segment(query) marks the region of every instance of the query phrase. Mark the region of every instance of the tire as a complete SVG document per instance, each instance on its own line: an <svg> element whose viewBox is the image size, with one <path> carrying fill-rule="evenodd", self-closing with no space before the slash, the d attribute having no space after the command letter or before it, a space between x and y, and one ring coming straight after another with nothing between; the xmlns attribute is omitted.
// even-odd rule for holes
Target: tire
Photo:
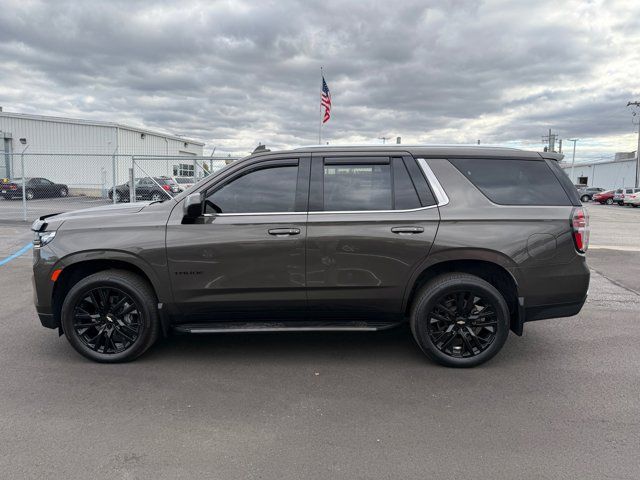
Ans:
<svg viewBox="0 0 640 480"><path fill-rule="evenodd" d="M26 200L33 200L35 195L34 194L33 190L26 190L25 195Z"/></svg>
<svg viewBox="0 0 640 480"><path fill-rule="evenodd" d="M87 358L102 363L119 363L133 360L143 354L158 339L160 328L156 297L151 287L144 279L130 272L119 270L106 270L91 275L81 280L70 289L64 300L61 311L61 320L63 332L74 349Z"/></svg>
<svg viewBox="0 0 640 480"><path fill-rule="evenodd" d="M605 203L608 205L612 205L613 203L613 199L609 198L610 199L607 199Z"/></svg>
<svg viewBox="0 0 640 480"><path fill-rule="evenodd" d="M117 191L115 193L115 199L116 203L120 203L124 200L122 200L122 196L121 192Z"/></svg>
<svg viewBox="0 0 640 480"><path fill-rule="evenodd" d="M60 189L59 194L60 197L67 197L68 195L68 190L64 187Z"/></svg>
<svg viewBox="0 0 640 480"><path fill-rule="evenodd" d="M153 192L150 198L152 202L157 202L162 200L164 196L158 192Z"/></svg>
<svg viewBox="0 0 640 480"><path fill-rule="evenodd" d="M501 293L489 283L478 277L464 273L449 273L438 276L425 285L416 296L410 315L410 325L414 338L424 353L435 362L448 367L465 368L477 366L489 360L499 352L508 337L510 320L508 307ZM471 311L463 315L459 309L455 315L455 303L459 294L465 294L462 305L466 306L471 293L474 297ZM487 316L479 317L484 311Z"/></svg>
<svg viewBox="0 0 640 480"><path fill-rule="evenodd" d="M590 198L588 195L584 195L581 197L581 201L584 203L589 202Z"/></svg>

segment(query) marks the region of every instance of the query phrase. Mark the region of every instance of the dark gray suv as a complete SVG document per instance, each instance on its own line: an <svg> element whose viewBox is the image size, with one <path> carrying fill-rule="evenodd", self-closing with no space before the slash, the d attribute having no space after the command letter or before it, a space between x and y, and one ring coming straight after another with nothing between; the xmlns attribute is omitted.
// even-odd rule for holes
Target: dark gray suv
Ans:
<svg viewBox="0 0 640 480"><path fill-rule="evenodd" d="M590 277L584 256L588 243L588 218L575 189L552 154L498 148L381 146L377 147L322 147L254 154L219 171L178 196L161 202L108 206L44 217L35 222L34 279L36 308L43 326L59 329L78 352L95 361L116 362L134 359L148 349L158 337L172 332L199 333L289 331L374 331L408 323L420 348L434 361L452 367L471 367L490 359L502 348L510 330L521 336L524 322L578 314L585 301Z"/></svg>

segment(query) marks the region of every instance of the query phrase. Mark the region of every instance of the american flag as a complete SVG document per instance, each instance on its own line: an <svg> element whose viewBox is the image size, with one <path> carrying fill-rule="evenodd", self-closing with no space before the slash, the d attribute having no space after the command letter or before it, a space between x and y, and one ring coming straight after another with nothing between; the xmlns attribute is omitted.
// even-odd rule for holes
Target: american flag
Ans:
<svg viewBox="0 0 640 480"><path fill-rule="evenodd" d="M330 119L331 105L331 97L329 89L323 75L322 77L322 82L321 103L321 107L324 107L325 111L322 123L326 123Z"/></svg>

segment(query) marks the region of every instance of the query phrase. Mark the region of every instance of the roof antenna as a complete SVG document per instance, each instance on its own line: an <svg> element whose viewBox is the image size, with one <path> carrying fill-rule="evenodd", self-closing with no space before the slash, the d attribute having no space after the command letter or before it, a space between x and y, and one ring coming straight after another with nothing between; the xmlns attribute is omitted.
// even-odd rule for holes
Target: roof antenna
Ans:
<svg viewBox="0 0 640 480"><path fill-rule="evenodd" d="M266 146L260 143L259 143L252 153L253 154L259 153L270 152L271 150L266 148Z"/></svg>

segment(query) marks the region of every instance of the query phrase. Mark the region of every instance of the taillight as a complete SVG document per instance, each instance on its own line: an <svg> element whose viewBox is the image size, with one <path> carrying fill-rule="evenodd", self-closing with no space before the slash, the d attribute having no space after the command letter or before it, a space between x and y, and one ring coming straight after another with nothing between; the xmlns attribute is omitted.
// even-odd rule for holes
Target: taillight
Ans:
<svg viewBox="0 0 640 480"><path fill-rule="evenodd" d="M170 189L170 186L165 184L166 185L162 185L162 188L167 191L171 190Z"/></svg>
<svg viewBox="0 0 640 480"><path fill-rule="evenodd" d="M17 190L17 186L15 185L11 185L10 187L9 185L9 190L13 190L11 191Z"/></svg>
<svg viewBox="0 0 640 480"><path fill-rule="evenodd" d="M573 209L571 222L575 247L578 252L583 253L587 251L589 240L589 218L587 210L581 207L578 207Z"/></svg>

